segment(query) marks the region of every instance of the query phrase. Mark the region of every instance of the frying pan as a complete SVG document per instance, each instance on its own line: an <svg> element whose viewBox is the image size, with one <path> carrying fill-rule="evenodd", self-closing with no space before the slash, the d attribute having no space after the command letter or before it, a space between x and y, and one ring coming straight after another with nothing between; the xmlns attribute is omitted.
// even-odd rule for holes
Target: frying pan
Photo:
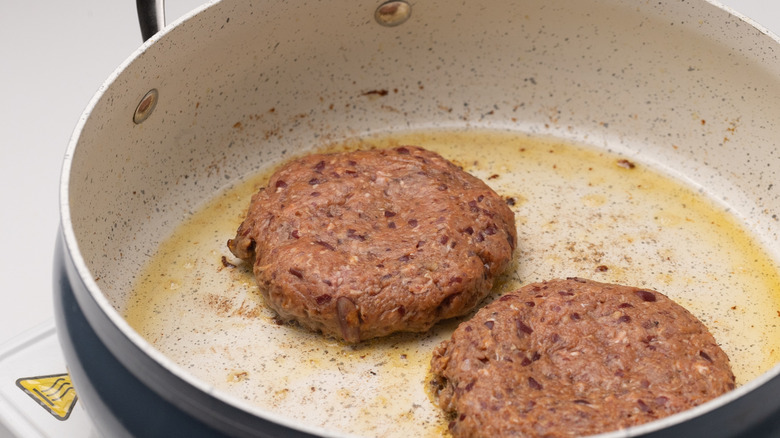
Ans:
<svg viewBox="0 0 780 438"><path fill-rule="evenodd" d="M100 88L80 120L66 152L61 187L61 228L55 258L55 313L60 339L79 398L101 432L109 436L343 436L354 432L302 420L295 412L258 406L225 389L225 383L202 378L202 370L223 366L214 360L193 368L134 329L125 318L134 288L161 244L188 218L230 188L292 156L335 142L377 134L451 130L506 132L586 145L606 155L616 154L686 185L744 227L769 259L777 261L780 200L775 182L780 166L776 144L780 114L780 46L776 39L711 2L705 1L528 0L523 2L427 0L382 8L377 2L302 2L224 0L210 3L160 32L151 24L144 32L150 37ZM632 429L608 433L603 436L776 436L780 366L771 360L778 343L770 323L752 347L768 351L769 364L727 394L694 409ZM772 288L757 290L728 290L711 301L736 321L728 344L740 343L740 328L755 325L749 312L727 313L758 299L763 303L754 313L777 312ZM372 348L352 350L334 341L312 337L325 348L359 357ZM249 380L258 391L274 385L259 372ZM709 282L729 287L730 273L710 274ZM423 383L412 379L399 386L413 392ZM760 275L775 276L778 266L772 261ZM716 325L720 323L704 307L703 318ZM335 383L325 391L355 390ZM711 254L703 254L690 265L704 264ZM375 435L391 434L401 420ZM267 339L253 338L247 344L266 345ZM443 323L438 331L447 332L454 323ZM186 311L172 318L186 320ZM442 434L436 427L424 434Z"/></svg>

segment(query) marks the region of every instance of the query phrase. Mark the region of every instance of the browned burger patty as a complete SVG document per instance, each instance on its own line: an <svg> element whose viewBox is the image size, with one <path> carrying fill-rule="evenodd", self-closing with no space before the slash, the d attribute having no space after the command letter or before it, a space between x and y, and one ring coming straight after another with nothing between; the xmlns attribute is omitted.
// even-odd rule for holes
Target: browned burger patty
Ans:
<svg viewBox="0 0 780 438"><path fill-rule="evenodd" d="M432 361L433 387L441 407L453 415L449 430L457 437L575 437L605 432L643 423L693 407L736 387L728 359L704 325L685 309L658 292L573 278L528 285L489 304L455 330L450 340L442 343L434 352Z"/></svg>
<svg viewBox="0 0 780 438"><path fill-rule="evenodd" d="M406 146L393 149L310 155L288 163L271 176L268 186L253 196L247 216L228 246L237 257L254 261L254 274L266 301L285 320L296 320L304 326L353 342L401 331L425 331L439 320L464 314L482 300L491 289L494 279L508 266L516 241L515 217L504 200L484 183L435 153L417 147Z"/></svg>

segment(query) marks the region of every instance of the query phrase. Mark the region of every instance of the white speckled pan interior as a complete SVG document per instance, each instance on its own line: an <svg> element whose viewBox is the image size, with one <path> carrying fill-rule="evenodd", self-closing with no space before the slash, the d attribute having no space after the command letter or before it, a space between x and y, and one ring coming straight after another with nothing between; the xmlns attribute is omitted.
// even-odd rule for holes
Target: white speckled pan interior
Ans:
<svg viewBox="0 0 780 438"><path fill-rule="evenodd" d="M528 0L520 2L454 1L412 1L412 18L398 27L381 27L373 19L376 2L335 1L259 2L225 0L211 4L148 42L109 81L90 106L69 149L64 175L63 212L70 246L79 250L93 283L94 293L110 315L151 355L165 359L121 320L131 285L156 247L180 222L227 185L296 153L339 139L394 130L469 128L509 130L554 137L612 151L681 179L723 205L750 228L776 259L780 258L779 226L780 202L778 141L780 129L780 45L777 40L714 4L703 1ZM159 102L149 120L135 125L131 117L141 98L152 88L159 90ZM166 364L186 378L197 379L171 362ZM384 96L370 93L375 90L391 90Z"/></svg>

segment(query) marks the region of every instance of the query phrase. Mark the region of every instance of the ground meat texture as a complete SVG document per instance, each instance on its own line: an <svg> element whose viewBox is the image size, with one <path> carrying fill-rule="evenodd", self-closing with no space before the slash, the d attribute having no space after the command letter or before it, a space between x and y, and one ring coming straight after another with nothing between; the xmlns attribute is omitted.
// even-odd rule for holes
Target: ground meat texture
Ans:
<svg viewBox="0 0 780 438"><path fill-rule="evenodd" d="M484 183L435 153L413 146L397 148L311 155L289 162L272 175L267 186L253 196L247 216L227 246L239 259L254 260L254 274L267 303L285 320L295 320L305 326L351 343L400 331L425 331L439 320L461 315L473 308L489 293L496 277L508 266L517 241L514 215L504 200Z"/></svg>
<svg viewBox="0 0 780 438"><path fill-rule="evenodd" d="M451 414L450 430L455 437L578 437L620 429L654 420L695 406L733 389L735 385L728 358L704 325L689 312L659 292L574 278L528 285L487 305L456 329L451 338L436 348L431 362L433 378L431 385L441 408Z"/></svg>

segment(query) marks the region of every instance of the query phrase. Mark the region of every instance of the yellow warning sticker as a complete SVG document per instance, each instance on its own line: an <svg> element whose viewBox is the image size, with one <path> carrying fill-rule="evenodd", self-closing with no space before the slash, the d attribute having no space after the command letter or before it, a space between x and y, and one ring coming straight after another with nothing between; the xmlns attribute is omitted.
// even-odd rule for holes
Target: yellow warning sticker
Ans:
<svg viewBox="0 0 780 438"><path fill-rule="evenodd" d="M69 417L77 400L77 396L69 375L67 374L51 375L26 378L21 378L16 381L16 385L26 393L41 406L57 419L64 421Z"/></svg>

